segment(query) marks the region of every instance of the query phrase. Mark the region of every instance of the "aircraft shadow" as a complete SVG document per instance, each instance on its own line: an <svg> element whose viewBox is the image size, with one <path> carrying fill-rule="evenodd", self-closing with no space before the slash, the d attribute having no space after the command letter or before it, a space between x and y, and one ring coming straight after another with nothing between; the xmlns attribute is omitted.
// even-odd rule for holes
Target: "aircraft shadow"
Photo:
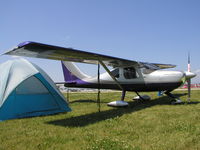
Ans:
<svg viewBox="0 0 200 150"><path fill-rule="evenodd" d="M97 100L87 100L79 99L81 100L76 100L69 102L70 104L77 103L97 103ZM109 103L107 102L101 102L102 104L105 103Z"/></svg>
<svg viewBox="0 0 200 150"><path fill-rule="evenodd" d="M170 101L170 100L167 96L163 96L154 100L143 102L136 102L138 101L129 102L129 106L124 108L112 108L114 109L104 111L87 114L82 115L68 118L64 119L57 120L46 122L48 124L66 127L81 127L86 126L90 124L93 124L97 122L105 120L114 118L119 117L125 114L136 112L141 110L144 109L155 106L156 105L170 105L173 107L175 105L171 105ZM175 96L179 96L180 97L186 95L184 94L175 94ZM189 103L186 104L196 104L200 103L200 102L191 102ZM97 102L93 100L92 100L91 102ZM184 104L186 103L181 103ZM76 100L75 102L77 102ZM82 102L81 100L80 102Z"/></svg>
<svg viewBox="0 0 200 150"><path fill-rule="evenodd" d="M77 103L96 103L96 101L94 100L85 100L79 99L81 100L75 100L71 102L69 102L70 104Z"/></svg>

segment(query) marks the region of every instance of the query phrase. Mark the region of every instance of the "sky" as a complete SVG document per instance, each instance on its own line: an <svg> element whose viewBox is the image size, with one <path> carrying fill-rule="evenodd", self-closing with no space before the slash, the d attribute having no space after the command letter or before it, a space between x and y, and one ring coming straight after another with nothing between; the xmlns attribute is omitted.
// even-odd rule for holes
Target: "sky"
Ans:
<svg viewBox="0 0 200 150"><path fill-rule="evenodd" d="M187 70L187 56L189 50L191 57L191 67L193 72L200 73L200 68L199 64L200 48L200 0L50 0L0 0L0 55L24 41L32 41L65 47L70 47L81 50L108 55L132 60L159 63L174 64L178 66L174 70ZM36 64L46 71L55 82L64 81L60 61L31 58L26 58L30 61ZM79 65L82 71L91 75L95 75L97 71L97 66L91 65ZM0 64L11 59L17 59L10 56L1 55L0 58ZM198 77L193 81L200 82Z"/></svg>

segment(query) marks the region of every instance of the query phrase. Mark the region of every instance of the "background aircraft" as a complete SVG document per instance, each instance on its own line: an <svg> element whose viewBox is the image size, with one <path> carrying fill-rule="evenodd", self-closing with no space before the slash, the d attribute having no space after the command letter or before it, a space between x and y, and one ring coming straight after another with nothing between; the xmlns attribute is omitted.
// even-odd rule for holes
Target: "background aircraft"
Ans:
<svg viewBox="0 0 200 150"><path fill-rule="evenodd" d="M5 53L5 54L12 55L32 57L39 58L43 58L57 60L61 60L64 74L65 82L65 86L70 87L94 88L103 89L111 89L122 90L122 96L120 101L115 101L107 104L113 106L125 106L129 104L124 101L126 91L134 91L142 100L145 97L140 96L138 92L147 91L164 91L165 94L172 98L176 103L180 103L182 101L171 94L171 90L172 91L182 85L186 80L190 84L190 79L197 75L189 71L189 68L187 72L162 70L164 69L173 68L175 67L175 65L167 64L149 63L130 60L109 56L77 50L70 48L66 48L28 41L20 44L15 48ZM98 64L98 72L96 77L92 77L87 75L83 73L71 62L76 62L94 64ZM106 71L106 73L100 74L100 64ZM188 86L189 95L190 97L190 86ZM114 69L109 70L108 66L110 66ZM99 98L99 91L98 96Z"/></svg>

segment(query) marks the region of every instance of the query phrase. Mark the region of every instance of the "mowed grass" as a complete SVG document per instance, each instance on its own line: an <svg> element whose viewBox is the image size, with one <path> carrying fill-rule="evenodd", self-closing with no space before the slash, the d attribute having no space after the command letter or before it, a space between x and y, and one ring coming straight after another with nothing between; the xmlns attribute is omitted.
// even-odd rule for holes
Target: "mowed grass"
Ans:
<svg viewBox="0 0 200 150"><path fill-rule="evenodd" d="M135 94L130 92L126 96L126 101L128 101L131 106L124 108L113 108L107 106L107 102L120 99L121 93L119 92L115 92L101 93L101 112L98 112L98 109L96 101L96 93L70 93L70 107L74 110L71 112L48 116L11 120L0 122L0 150L41 150L45 149L68 150L115 150L175 150L189 150L200 149L200 90L192 91L192 103L179 105L170 105L170 98L166 97L167 96L158 97L156 92L146 93L152 97L151 101L143 103L139 102L133 102L132 99ZM184 101L187 99L186 91L175 91L174 93Z"/></svg>

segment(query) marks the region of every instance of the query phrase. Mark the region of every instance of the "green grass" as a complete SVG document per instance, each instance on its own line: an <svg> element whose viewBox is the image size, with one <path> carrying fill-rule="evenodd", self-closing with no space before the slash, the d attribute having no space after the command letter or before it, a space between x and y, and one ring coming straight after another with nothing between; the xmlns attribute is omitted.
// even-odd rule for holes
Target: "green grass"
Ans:
<svg viewBox="0 0 200 150"><path fill-rule="evenodd" d="M143 103L139 102L134 102L131 100L135 94L133 93L127 93L126 99L130 104L130 106L126 108L116 108L108 107L106 103L120 98L121 93L117 92L101 93L101 112L98 112L98 108L96 102L96 93L70 93L70 106L73 110L72 112L48 116L29 118L4 121L0 123L0 150L27 150L25 149L34 150L53 149L60 150L64 149L77 150L81 149L92 150L151 150L189 150L200 149L200 91L192 91L192 99L193 103L189 104L175 105L170 105L170 99L167 97L157 97L157 92L146 93L153 97L151 101ZM176 91L175 94L179 95L182 100L186 101L185 91Z"/></svg>

